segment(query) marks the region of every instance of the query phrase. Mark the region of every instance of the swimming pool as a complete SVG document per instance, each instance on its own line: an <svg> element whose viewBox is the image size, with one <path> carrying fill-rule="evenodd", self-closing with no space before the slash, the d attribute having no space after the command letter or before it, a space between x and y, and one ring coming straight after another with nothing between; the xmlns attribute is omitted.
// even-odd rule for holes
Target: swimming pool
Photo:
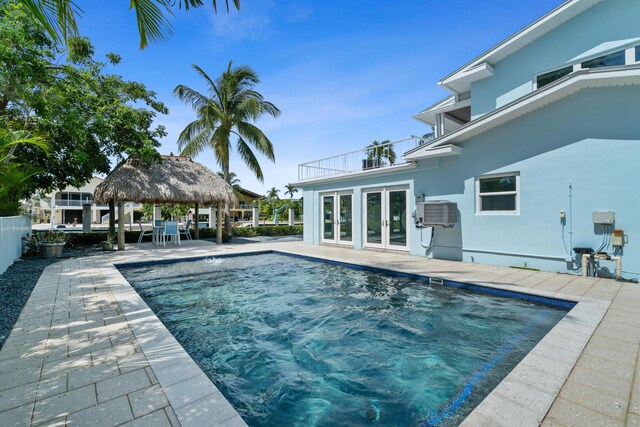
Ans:
<svg viewBox="0 0 640 427"><path fill-rule="evenodd" d="M416 277L396 277L373 271L273 254L247 256L143 266L121 269L123 274L250 426L299 425L456 425L477 405L564 315L571 305L542 299L546 304L525 300L495 296L450 286L432 285Z"/></svg>

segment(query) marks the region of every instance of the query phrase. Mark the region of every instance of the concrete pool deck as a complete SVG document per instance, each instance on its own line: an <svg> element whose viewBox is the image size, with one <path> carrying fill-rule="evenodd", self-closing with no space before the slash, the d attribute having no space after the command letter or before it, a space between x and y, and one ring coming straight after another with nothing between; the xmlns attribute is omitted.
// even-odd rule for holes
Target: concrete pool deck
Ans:
<svg viewBox="0 0 640 427"><path fill-rule="evenodd" d="M640 425L640 374L638 361L640 342L640 285L603 279L514 269L480 264L432 260L403 254L306 245L299 242L265 243L217 246L208 242L192 241L178 247L157 248L147 244L127 246L128 251L63 261L46 268L0 353L0 425L137 425L141 426L200 425L241 426L245 424L215 387L120 274L113 264L272 250L399 271L570 300L579 302L466 419L464 425L626 426Z"/></svg>

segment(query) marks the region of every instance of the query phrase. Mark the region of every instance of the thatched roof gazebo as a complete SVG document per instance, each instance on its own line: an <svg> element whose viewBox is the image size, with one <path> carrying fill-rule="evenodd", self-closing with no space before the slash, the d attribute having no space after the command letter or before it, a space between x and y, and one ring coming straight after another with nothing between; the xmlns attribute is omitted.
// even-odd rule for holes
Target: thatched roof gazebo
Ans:
<svg viewBox="0 0 640 427"><path fill-rule="evenodd" d="M221 217L223 203L235 204L237 200L232 187L211 170L187 157L177 156L162 156L161 162L155 162L148 166L136 158L130 158L116 167L96 188L94 194L94 199L98 204L113 200L118 202L119 217L118 226L118 250L124 250L124 201L160 204L169 203L195 203L196 213L196 239L198 235L198 206L217 206L217 242L222 243L222 222Z"/></svg>

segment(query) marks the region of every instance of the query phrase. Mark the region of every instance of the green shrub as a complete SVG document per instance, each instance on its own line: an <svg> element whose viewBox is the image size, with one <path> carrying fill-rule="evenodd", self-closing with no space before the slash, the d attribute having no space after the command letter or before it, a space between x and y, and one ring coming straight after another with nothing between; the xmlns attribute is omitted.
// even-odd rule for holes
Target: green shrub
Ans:
<svg viewBox="0 0 640 427"><path fill-rule="evenodd" d="M282 236L301 235L303 232L303 225L297 225L293 226L285 225L277 225L275 226L266 226L250 227L234 228L233 231L234 236L241 237L270 236Z"/></svg>

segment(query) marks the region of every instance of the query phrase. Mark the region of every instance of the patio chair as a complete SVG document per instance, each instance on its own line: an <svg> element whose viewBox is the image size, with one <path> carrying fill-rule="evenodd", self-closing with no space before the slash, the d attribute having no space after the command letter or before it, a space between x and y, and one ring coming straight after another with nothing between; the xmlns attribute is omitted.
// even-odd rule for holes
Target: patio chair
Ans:
<svg viewBox="0 0 640 427"><path fill-rule="evenodd" d="M192 221L190 218L186 223L184 228L180 229L179 231L180 235L185 235L187 239L188 240L192 240L190 233L190 228Z"/></svg>
<svg viewBox="0 0 640 427"><path fill-rule="evenodd" d="M153 230L144 230L144 229L140 221L138 222L140 229L140 233L138 241L138 243L139 245L142 241L143 237L148 236L154 237L153 236Z"/></svg>
<svg viewBox="0 0 640 427"><path fill-rule="evenodd" d="M180 246L180 234L178 228L178 221L166 221L163 232L162 231L163 246L166 246L166 237L171 237L172 242L176 243Z"/></svg>

